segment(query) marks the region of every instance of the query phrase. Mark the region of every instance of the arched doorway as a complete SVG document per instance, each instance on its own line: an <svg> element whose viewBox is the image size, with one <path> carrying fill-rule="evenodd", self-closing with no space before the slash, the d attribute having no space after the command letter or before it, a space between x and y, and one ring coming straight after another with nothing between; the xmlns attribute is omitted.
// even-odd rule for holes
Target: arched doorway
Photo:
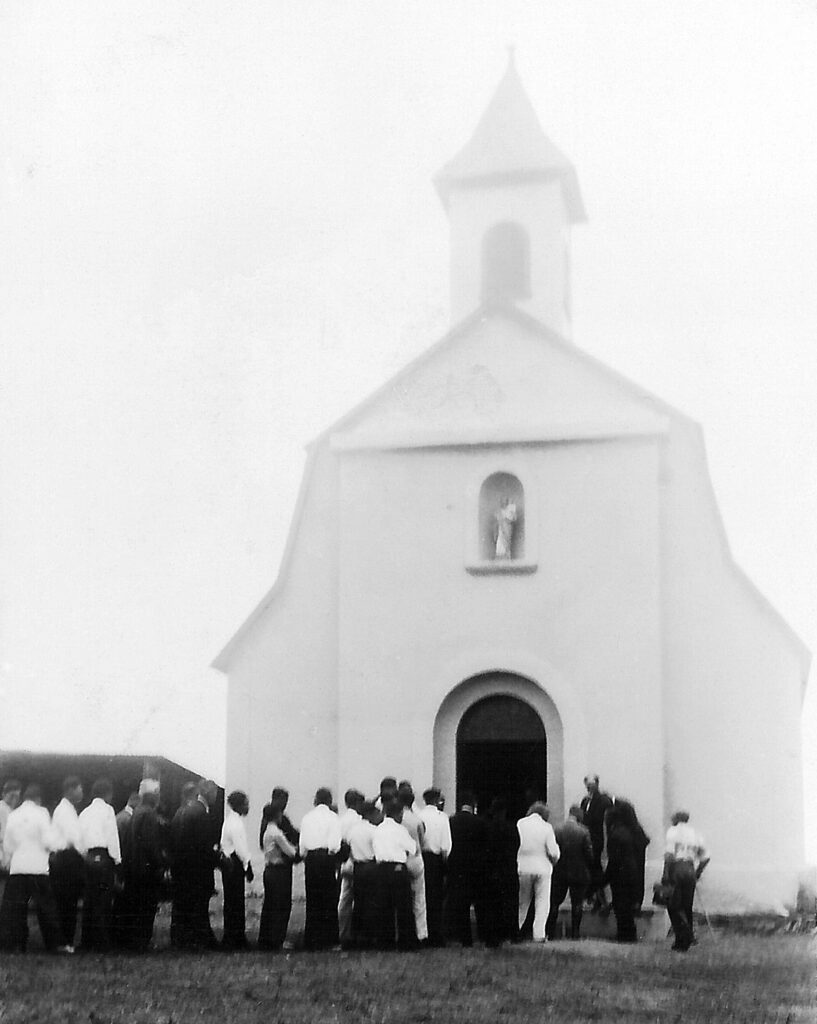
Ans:
<svg viewBox="0 0 817 1024"><path fill-rule="evenodd" d="M547 800L547 737L541 717L531 704L512 695L499 693L485 697L470 705L461 717L456 734L456 773L457 807L464 790L475 793L479 808L486 812L495 796L507 801L509 815L513 818L521 817L533 799Z"/></svg>

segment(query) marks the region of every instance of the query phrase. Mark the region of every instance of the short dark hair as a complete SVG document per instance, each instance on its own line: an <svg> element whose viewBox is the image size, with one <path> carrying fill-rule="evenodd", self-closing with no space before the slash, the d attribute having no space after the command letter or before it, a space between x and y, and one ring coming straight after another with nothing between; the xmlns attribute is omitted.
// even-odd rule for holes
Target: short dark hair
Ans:
<svg viewBox="0 0 817 1024"><path fill-rule="evenodd" d="M82 786L82 782L79 776L75 775L69 775L64 779L62 787L63 795L67 796L71 792L78 787Z"/></svg>
<svg viewBox="0 0 817 1024"><path fill-rule="evenodd" d="M227 802L230 808L239 814L241 810L248 802L248 797L244 791L237 790L230 793L227 798Z"/></svg>
<svg viewBox="0 0 817 1024"><path fill-rule="evenodd" d="M330 789L326 787L319 787L315 794L314 802L315 806L322 805L331 806L332 802L332 794Z"/></svg>
<svg viewBox="0 0 817 1024"><path fill-rule="evenodd" d="M100 798L108 802L111 798L113 794L113 787L109 778L100 778L95 780L92 786L92 799Z"/></svg>
<svg viewBox="0 0 817 1024"><path fill-rule="evenodd" d="M375 803L373 801L363 800L359 808L359 812L364 819L370 820L377 810Z"/></svg>
<svg viewBox="0 0 817 1024"><path fill-rule="evenodd" d="M415 797L413 790L410 783L405 781L400 783L398 790L398 798L399 800L405 808L409 808L413 805Z"/></svg>
<svg viewBox="0 0 817 1024"><path fill-rule="evenodd" d="M398 799L384 800L383 807L383 811L384 815L395 820L401 817L404 809L402 802Z"/></svg>
<svg viewBox="0 0 817 1024"><path fill-rule="evenodd" d="M397 780L393 777L387 776L382 779L380 783L380 789L382 792L384 788L391 789L396 788L397 784Z"/></svg>
<svg viewBox="0 0 817 1024"><path fill-rule="evenodd" d="M569 815L575 818L577 821L582 822L584 815L581 806L578 804L572 804L569 809Z"/></svg>
<svg viewBox="0 0 817 1024"><path fill-rule="evenodd" d="M344 803L346 807L354 810L359 811L361 806L365 799L363 794L355 788L349 788L344 795Z"/></svg>
<svg viewBox="0 0 817 1024"><path fill-rule="evenodd" d="M18 779L7 779L3 785L2 790L2 796L5 796L10 793L15 792L22 792L22 785Z"/></svg>
<svg viewBox="0 0 817 1024"><path fill-rule="evenodd" d="M273 788L271 795L271 802L281 802L284 807L289 800L289 791L283 787L278 786Z"/></svg>
<svg viewBox="0 0 817 1024"><path fill-rule="evenodd" d="M40 785L36 783L31 783L26 786L23 796L23 801L31 801L40 802L42 799L42 791Z"/></svg>
<svg viewBox="0 0 817 1024"><path fill-rule="evenodd" d="M423 792L423 799L426 804L435 806L440 796L440 790L435 787L431 787Z"/></svg>

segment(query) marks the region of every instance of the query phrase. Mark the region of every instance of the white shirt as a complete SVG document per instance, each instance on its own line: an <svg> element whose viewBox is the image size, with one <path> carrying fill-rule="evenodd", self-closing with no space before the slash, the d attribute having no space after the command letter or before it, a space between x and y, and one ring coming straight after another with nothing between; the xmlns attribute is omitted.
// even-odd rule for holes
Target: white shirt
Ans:
<svg viewBox="0 0 817 1024"><path fill-rule="evenodd" d="M536 812L518 820L517 827L520 839L520 845L517 857L518 871L522 874L551 874L553 865L559 858L560 852L553 827Z"/></svg>
<svg viewBox="0 0 817 1024"><path fill-rule="evenodd" d="M683 860L692 862L696 868L702 860L706 860L708 855L705 848L703 839L688 822L681 822L668 828L666 836L665 853L670 854L676 860Z"/></svg>
<svg viewBox="0 0 817 1024"><path fill-rule="evenodd" d="M220 842L221 851L227 858L235 853L246 870L250 862L250 857L244 816L240 815L228 806L225 810L225 817L222 828Z"/></svg>
<svg viewBox="0 0 817 1024"><path fill-rule="evenodd" d="M352 808L348 808L339 818L339 822L341 830L341 835L344 842L348 843L350 834L352 830L362 819L360 814Z"/></svg>
<svg viewBox="0 0 817 1024"><path fill-rule="evenodd" d="M116 864L121 863L121 855L118 831L113 808L101 798L94 798L92 803L78 815L81 839L81 848L83 852L96 848L105 848Z"/></svg>
<svg viewBox="0 0 817 1024"><path fill-rule="evenodd" d="M0 800L0 869L8 871L8 859L5 855L3 848L3 844L6 826L8 818L12 810L11 806L4 801L6 800Z"/></svg>
<svg viewBox="0 0 817 1024"><path fill-rule="evenodd" d="M9 863L9 871L11 875L22 874L47 875L49 870L49 853L53 848L53 840L50 817L47 810L30 800L26 800L8 816L4 838L4 852Z"/></svg>
<svg viewBox="0 0 817 1024"><path fill-rule="evenodd" d="M338 816L327 806L322 804L315 807L305 815L301 823L299 847L302 858L308 852L313 850L326 849L330 853L336 853L340 849L341 839L341 831Z"/></svg>
<svg viewBox="0 0 817 1024"><path fill-rule="evenodd" d="M283 831L272 821L267 826L263 839L263 847L266 865L283 865L290 864L297 855L297 850L286 837Z"/></svg>
<svg viewBox="0 0 817 1024"><path fill-rule="evenodd" d="M67 798L63 798L54 810L52 821L54 836L55 850L62 850L73 848L78 850L82 848L82 841L78 814L74 805Z"/></svg>
<svg viewBox="0 0 817 1024"><path fill-rule="evenodd" d="M425 831L421 839L422 850L429 853L441 855L445 860L451 852L452 843L449 820L448 816L433 805L428 805L419 812L419 816L425 827Z"/></svg>
<svg viewBox="0 0 817 1024"><path fill-rule="evenodd" d="M406 864L407 857L415 854L417 847L406 828L387 816L380 825L376 826L373 841L373 850L377 862L400 863Z"/></svg>
<svg viewBox="0 0 817 1024"><path fill-rule="evenodd" d="M351 829L348 841L350 846L352 861L357 862L372 862L375 858L373 841L377 828L372 822L362 819Z"/></svg>

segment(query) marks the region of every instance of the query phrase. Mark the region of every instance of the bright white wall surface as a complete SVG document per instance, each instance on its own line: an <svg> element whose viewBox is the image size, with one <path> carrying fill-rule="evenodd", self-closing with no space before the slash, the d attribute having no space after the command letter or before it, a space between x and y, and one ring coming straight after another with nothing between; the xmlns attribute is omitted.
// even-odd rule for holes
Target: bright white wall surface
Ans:
<svg viewBox="0 0 817 1024"><path fill-rule="evenodd" d="M800 718L805 671L802 648L776 614L731 561L710 488L700 430L692 424L677 421L672 432L664 476L666 526L664 548L665 569L666 645L664 688L667 759L667 811L686 806L708 842L713 860L705 879L715 904L727 909L793 905L803 861L803 843Z"/></svg>

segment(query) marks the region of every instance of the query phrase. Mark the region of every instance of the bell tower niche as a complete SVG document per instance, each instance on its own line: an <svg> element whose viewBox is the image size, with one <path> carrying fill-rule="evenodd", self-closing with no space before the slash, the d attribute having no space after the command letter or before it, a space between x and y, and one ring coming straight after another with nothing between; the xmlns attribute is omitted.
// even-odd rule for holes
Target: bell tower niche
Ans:
<svg viewBox="0 0 817 1024"><path fill-rule="evenodd" d="M467 145L436 175L435 182L450 222L451 316L455 324L481 306L516 305L565 337L570 335L570 227L586 219L575 168L545 135L517 74L512 51L508 68Z"/></svg>

